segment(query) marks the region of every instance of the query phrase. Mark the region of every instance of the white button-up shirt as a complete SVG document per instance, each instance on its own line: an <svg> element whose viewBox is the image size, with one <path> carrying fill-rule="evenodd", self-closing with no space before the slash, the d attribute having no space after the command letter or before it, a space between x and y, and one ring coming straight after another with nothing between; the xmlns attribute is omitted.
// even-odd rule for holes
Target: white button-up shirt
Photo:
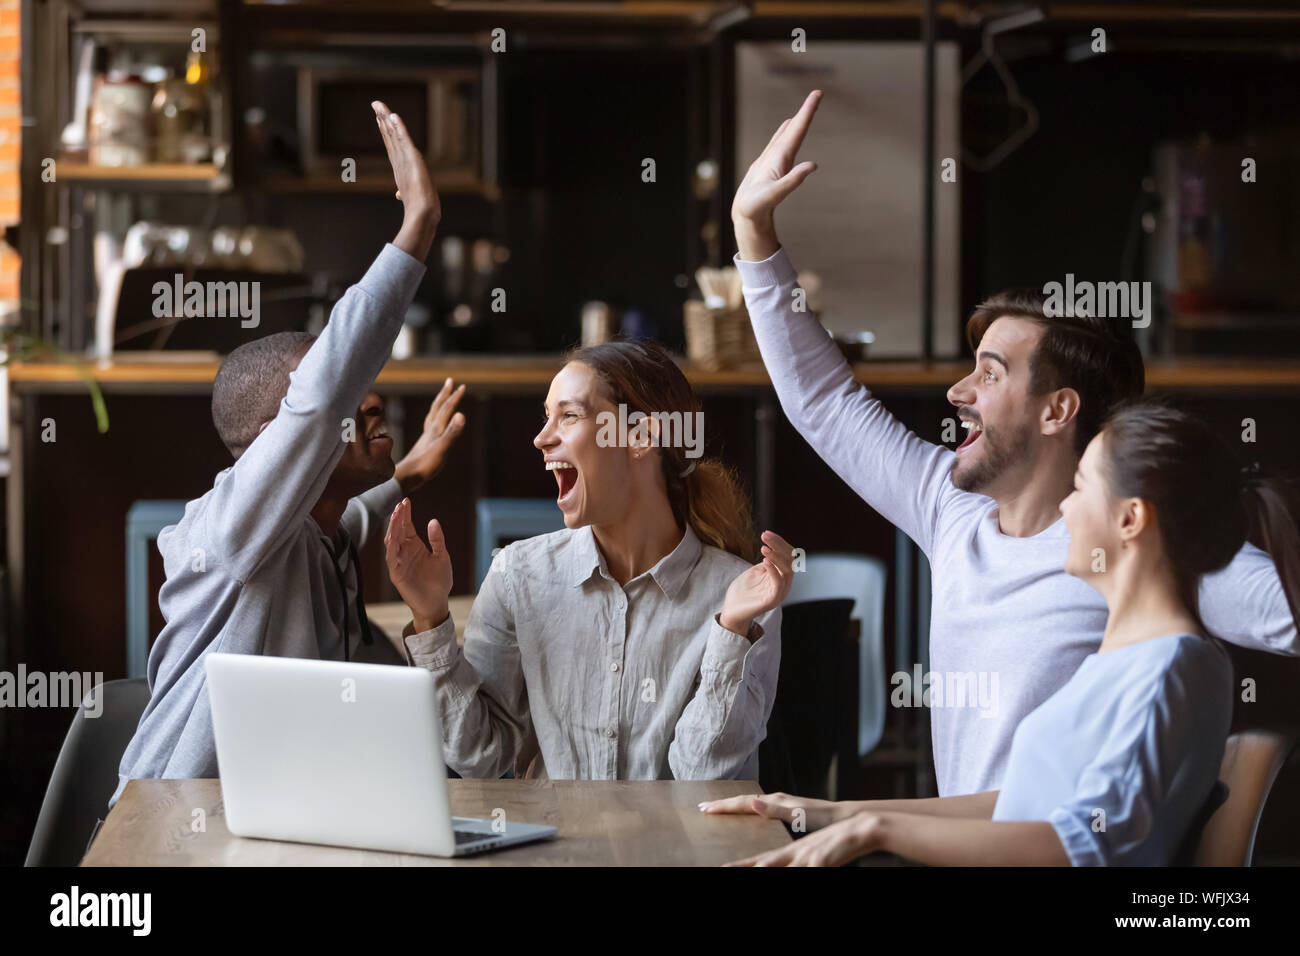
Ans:
<svg viewBox="0 0 1300 956"><path fill-rule="evenodd" d="M451 619L431 630L405 636L412 662L435 673L446 763L466 777L500 777L535 745L540 759L529 774L565 779L758 779L758 754L776 694L780 655L780 608L758 617L751 640L724 629L717 620L728 585L750 565L739 557L702 543L689 527L674 551L622 587L611 577L590 526L517 541L500 551L473 605L461 650Z"/></svg>

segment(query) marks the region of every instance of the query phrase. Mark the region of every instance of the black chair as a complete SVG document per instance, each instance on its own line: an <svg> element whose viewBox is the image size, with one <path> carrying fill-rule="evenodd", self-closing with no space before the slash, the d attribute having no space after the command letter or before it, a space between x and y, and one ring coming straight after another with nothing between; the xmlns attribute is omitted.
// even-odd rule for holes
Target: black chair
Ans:
<svg viewBox="0 0 1300 956"><path fill-rule="evenodd" d="M848 635L854 599L844 598L793 603L782 607L781 660L777 694L767 728L767 736L759 748L760 769L759 782L764 792L785 792L824 800L829 795L828 776L836 753L856 752L856 723L856 664L849 666L848 658L855 648Z"/></svg>
<svg viewBox="0 0 1300 956"><path fill-rule="evenodd" d="M98 820L107 814L107 804L118 784L118 771L122 755L135 731L150 697L147 681L141 678L104 682L91 690L75 715L54 767L26 859L26 866L76 866L84 856ZM87 715L87 701L91 707L99 716Z"/></svg>

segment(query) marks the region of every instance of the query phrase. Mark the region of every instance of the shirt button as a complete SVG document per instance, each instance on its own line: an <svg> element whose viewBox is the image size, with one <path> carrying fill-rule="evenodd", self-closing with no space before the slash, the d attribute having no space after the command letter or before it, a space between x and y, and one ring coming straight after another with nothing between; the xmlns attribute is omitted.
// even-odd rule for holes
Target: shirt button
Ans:
<svg viewBox="0 0 1300 956"><path fill-rule="evenodd" d="M610 671L616 672L619 670L619 666L618 662L611 662L610 667Z"/></svg>
<svg viewBox="0 0 1300 956"><path fill-rule="evenodd" d="M615 731L611 728L606 728L605 734L607 737L612 738L615 736Z"/></svg>

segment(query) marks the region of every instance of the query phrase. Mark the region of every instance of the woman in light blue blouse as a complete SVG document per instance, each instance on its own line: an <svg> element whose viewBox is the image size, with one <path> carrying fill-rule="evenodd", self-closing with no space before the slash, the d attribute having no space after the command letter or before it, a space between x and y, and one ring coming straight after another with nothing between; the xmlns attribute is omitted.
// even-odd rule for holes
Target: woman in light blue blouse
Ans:
<svg viewBox="0 0 1300 956"><path fill-rule="evenodd" d="M1280 485L1239 469L1230 450L1203 422L1155 403L1133 403L1116 411L1080 459L1073 492L1060 505L1071 540L1065 569L1102 592L1110 611L1103 641L1062 688L1022 721L1014 737L1000 791L932 799L832 803L777 794L701 804L705 812L756 812L822 829L781 849L742 862L759 865L835 865L876 850L935 865L1169 865L1216 781L1232 716L1233 682L1229 658L1199 620L1196 598L1200 577L1225 565L1249 535L1275 559L1293 611L1300 606L1300 540Z"/></svg>

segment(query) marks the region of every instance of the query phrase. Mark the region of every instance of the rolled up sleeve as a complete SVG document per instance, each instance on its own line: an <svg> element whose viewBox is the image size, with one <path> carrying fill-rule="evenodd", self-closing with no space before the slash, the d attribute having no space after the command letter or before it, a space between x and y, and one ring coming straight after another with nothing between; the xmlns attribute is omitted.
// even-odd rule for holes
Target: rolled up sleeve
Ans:
<svg viewBox="0 0 1300 956"><path fill-rule="evenodd" d="M452 616L433 629L403 636L413 664L424 667L434 673L446 763L465 777L499 777L512 767L516 756L531 727L528 701L505 575L490 573L474 603L466 628L464 650L458 645Z"/></svg>
<svg viewBox="0 0 1300 956"><path fill-rule="evenodd" d="M699 686L677 722L668 755L670 769L676 780L734 779L746 774L757 776L757 750L764 738L775 698L780 659L780 612L778 608L756 621L753 642L722 627L715 615L709 630L705 651L700 665Z"/></svg>

